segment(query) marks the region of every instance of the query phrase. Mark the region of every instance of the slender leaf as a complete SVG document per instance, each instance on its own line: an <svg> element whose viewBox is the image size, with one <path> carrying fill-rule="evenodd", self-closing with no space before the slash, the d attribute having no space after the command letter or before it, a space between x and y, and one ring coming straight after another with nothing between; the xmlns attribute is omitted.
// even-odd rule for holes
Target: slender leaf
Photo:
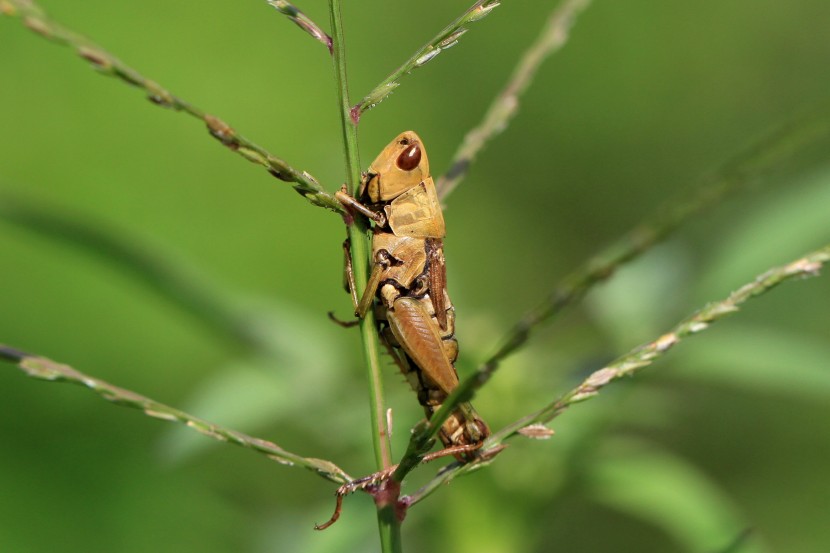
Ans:
<svg viewBox="0 0 830 553"><path fill-rule="evenodd" d="M662 529L687 551L694 553L710 553L722 550L734 542L736 536L744 533L752 524L743 517L729 499L727 493L703 473L683 459L656 447L628 440L613 444L611 452L606 451L591 462L586 471L586 482L591 497L596 501ZM742 549L745 553L760 553L768 551L756 538Z"/></svg>

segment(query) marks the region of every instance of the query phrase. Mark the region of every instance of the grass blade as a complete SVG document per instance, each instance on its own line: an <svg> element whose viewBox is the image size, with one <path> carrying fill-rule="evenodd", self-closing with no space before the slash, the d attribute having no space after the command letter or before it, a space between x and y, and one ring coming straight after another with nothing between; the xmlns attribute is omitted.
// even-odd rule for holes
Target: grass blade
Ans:
<svg viewBox="0 0 830 553"><path fill-rule="evenodd" d="M225 292L207 282L197 269L174 257L130 239L116 228L111 228L99 221L92 221L84 215L73 216L54 210L0 196L0 220L42 236L60 245L72 247L90 255L140 282L172 304L193 315L195 319L206 326L218 336L246 350L267 351L262 337L254 333L247 316Z"/></svg>

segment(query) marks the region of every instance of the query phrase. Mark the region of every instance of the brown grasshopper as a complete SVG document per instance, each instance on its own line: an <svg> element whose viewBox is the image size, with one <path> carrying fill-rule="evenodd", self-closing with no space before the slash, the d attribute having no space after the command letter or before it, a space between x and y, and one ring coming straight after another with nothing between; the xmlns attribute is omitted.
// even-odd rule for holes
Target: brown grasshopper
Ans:
<svg viewBox="0 0 830 553"><path fill-rule="evenodd" d="M393 358L416 393L428 417L438 410L459 382L454 363L458 355L458 345L454 335L455 312L446 290L446 273L443 246L445 227L443 216L421 139L413 131L406 131L394 139L377 157L363 176L357 200L342 190L335 195L343 205L364 215L373 222L372 265L368 283L362 297L357 297L347 240L345 276L347 287L352 296L357 317L363 318L374 303L380 334ZM462 402L441 427L438 435L445 447L473 450L481 446L490 431L469 402Z"/></svg>

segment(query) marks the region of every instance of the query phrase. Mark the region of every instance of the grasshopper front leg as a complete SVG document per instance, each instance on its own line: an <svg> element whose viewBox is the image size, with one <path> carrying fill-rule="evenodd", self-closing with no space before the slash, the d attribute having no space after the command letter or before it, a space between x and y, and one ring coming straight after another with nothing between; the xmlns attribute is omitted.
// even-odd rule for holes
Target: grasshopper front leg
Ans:
<svg viewBox="0 0 830 553"><path fill-rule="evenodd" d="M367 207L351 196L343 189L335 193L335 196L347 209L350 208L360 213L380 226L384 226L386 223L386 216L381 212L375 211Z"/></svg>
<svg viewBox="0 0 830 553"><path fill-rule="evenodd" d="M356 316L361 319L365 317L366 314L371 307L380 282L386 269L390 266L390 262L388 254L382 250L376 253L367 285L360 298L358 299L357 289L355 281L351 255L350 241L348 239L343 243L344 251L344 279L347 289L351 296Z"/></svg>
<svg viewBox="0 0 830 553"><path fill-rule="evenodd" d="M364 318L372 304L384 271L391 265L389 253L383 251L375 252L371 272L365 289L359 300L355 281L352 261L350 240L347 238L343 245L344 251L344 280L352 298L355 314L360 319ZM371 220L377 225L382 226L386 225L386 216L381 212L375 211L365 206L347 193L344 185L342 189L336 193L335 197L348 209L352 209L362 214Z"/></svg>

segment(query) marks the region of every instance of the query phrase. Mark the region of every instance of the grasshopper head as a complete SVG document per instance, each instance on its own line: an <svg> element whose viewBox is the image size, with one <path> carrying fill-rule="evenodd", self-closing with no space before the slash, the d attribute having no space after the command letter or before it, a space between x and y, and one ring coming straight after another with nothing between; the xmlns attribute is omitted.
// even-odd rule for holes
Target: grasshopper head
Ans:
<svg viewBox="0 0 830 553"><path fill-rule="evenodd" d="M414 131L405 131L399 135L388 145L383 150L370 166L361 188L361 195L367 194L372 203L390 201L423 181L430 176L428 159L421 140Z"/></svg>

